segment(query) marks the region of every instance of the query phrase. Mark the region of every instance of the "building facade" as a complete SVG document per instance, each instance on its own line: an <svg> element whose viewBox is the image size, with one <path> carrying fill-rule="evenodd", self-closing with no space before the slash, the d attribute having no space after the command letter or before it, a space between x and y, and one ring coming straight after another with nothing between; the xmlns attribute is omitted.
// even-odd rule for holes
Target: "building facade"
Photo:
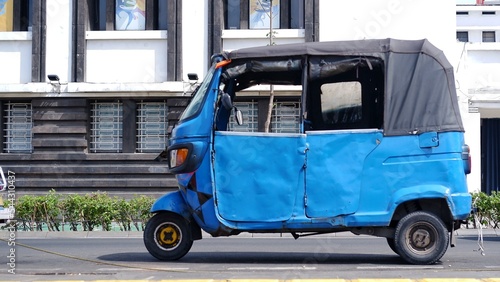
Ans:
<svg viewBox="0 0 500 282"><path fill-rule="evenodd" d="M455 3L451 1L371 0L338 1L320 0L91 0L5 0L0 15L0 101L2 120L0 166L16 173L16 185L21 193L43 193L52 188L62 192L106 190L111 193L163 193L177 187L165 163L153 161L166 145L168 132L184 109L197 82L189 80L188 73L197 73L201 79L209 67L211 54L251 46L317 41L381 38L416 39L426 38L445 52L452 62L459 62L456 56L455 23ZM277 87L271 126L272 132L296 132L300 111L300 89L292 87ZM253 87L236 103L245 116L245 125L234 130L263 131L268 105L269 87ZM267 15L272 10L272 21ZM463 99L466 110L468 101Z"/></svg>
<svg viewBox="0 0 500 282"><path fill-rule="evenodd" d="M480 0L456 6L457 38L457 52L459 59L456 67L457 79L457 92L462 100L467 100L467 109L462 112L466 129L466 137L473 153L473 171L469 178L469 187L476 191L483 191L488 193L500 190L500 1Z"/></svg>

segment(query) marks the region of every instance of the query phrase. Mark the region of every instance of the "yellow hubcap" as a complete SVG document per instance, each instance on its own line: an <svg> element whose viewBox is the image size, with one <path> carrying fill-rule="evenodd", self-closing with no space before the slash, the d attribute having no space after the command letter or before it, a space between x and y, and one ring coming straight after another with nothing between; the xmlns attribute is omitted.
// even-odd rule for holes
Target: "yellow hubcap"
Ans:
<svg viewBox="0 0 500 282"><path fill-rule="evenodd" d="M175 225L167 224L166 223L163 227L158 230L157 235L157 242L164 247L169 248L173 248L179 243L180 239L180 233L178 229Z"/></svg>

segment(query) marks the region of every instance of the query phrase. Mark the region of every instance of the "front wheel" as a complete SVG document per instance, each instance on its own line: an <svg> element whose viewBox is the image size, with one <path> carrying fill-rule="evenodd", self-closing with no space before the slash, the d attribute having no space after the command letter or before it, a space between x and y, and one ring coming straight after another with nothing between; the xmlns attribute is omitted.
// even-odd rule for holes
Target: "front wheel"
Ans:
<svg viewBox="0 0 500 282"><path fill-rule="evenodd" d="M147 222L143 237L145 246L151 255L160 260L178 260L188 253L193 243L191 236L188 222L181 216L174 213L160 212L155 215Z"/></svg>
<svg viewBox="0 0 500 282"><path fill-rule="evenodd" d="M441 219L430 213L421 211L417 211L409 214L400 220L396 228L394 240L394 245L396 252L406 261L413 264L432 264L436 262L443 256L447 249L449 242L448 232Z"/></svg>

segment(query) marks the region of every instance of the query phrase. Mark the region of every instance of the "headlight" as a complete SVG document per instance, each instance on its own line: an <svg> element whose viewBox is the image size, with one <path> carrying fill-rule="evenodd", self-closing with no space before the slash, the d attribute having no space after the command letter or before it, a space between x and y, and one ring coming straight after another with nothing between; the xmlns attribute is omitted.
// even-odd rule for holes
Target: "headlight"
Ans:
<svg viewBox="0 0 500 282"><path fill-rule="evenodd" d="M189 150L186 148L181 148L177 149L172 149L170 152L170 168L174 168L182 165L186 160L188 156Z"/></svg>

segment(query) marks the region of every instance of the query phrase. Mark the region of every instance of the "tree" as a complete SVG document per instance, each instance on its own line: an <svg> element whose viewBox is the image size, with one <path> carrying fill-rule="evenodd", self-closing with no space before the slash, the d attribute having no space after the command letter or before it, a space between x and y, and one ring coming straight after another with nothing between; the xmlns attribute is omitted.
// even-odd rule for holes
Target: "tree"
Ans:
<svg viewBox="0 0 500 282"><path fill-rule="evenodd" d="M274 104L274 87L271 83L270 86L270 94L268 108L265 125L265 131L267 134L270 130L270 126L271 122L272 112ZM273 12L272 14L273 6L273 0L268 0L270 1L269 10L268 17L269 15L270 26L270 30L268 34L269 38L269 44L270 46L275 45L274 41L273 20Z"/></svg>

